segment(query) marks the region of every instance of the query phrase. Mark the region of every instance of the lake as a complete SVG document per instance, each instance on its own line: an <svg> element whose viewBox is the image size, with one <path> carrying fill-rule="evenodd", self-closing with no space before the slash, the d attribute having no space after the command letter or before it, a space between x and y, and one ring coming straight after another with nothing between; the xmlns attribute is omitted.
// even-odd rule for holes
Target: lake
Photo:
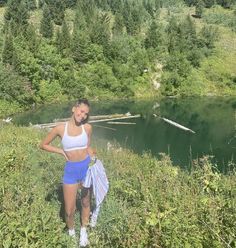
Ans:
<svg viewBox="0 0 236 248"><path fill-rule="evenodd" d="M199 158L206 154L214 157L212 161L218 164L218 168L222 171L228 170L228 164L236 163L236 98L215 97L193 98L187 98L170 98L151 100L139 100L110 102L112 101L91 102L91 115L122 113L141 114L141 118L122 120L125 122L137 123L134 125L118 125L103 123L97 123L93 124L94 136L102 138L108 142L116 141L123 147L129 148L135 152L140 154L146 151L159 158L159 153L168 153L174 164L183 167L189 168L193 159ZM73 103L61 104L43 106L34 110L18 115L13 118L13 122L20 125L25 125L51 122L55 119L69 117ZM185 131L167 123L158 117L167 118L188 128L194 131L196 134ZM107 127L112 129L102 128Z"/></svg>

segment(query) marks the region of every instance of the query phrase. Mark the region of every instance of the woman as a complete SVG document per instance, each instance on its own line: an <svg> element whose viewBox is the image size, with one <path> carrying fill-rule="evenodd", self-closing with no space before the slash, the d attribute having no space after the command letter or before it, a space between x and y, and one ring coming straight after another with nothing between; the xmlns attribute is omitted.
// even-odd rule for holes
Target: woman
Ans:
<svg viewBox="0 0 236 248"><path fill-rule="evenodd" d="M43 149L49 152L57 153L65 157L66 162L63 179L63 191L65 206L66 223L69 230L69 235L75 237L74 220L74 216L76 208L76 197L78 189L82 189L81 195L82 211L82 220L80 234L80 246L85 246L89 244L86 228L87 224L88 226L90 211L90 194L89 189L82 188L82 183L85 178L91 158L90 158L93 154L90 144L92 129L91 125L87 123L90 105L87 99L80 99L72 109L72 116L69 121L64 124L60 124L53 128L42 142L40 146ZM50 143L58 136L61 138L62 148L55 147Z"/></svg>

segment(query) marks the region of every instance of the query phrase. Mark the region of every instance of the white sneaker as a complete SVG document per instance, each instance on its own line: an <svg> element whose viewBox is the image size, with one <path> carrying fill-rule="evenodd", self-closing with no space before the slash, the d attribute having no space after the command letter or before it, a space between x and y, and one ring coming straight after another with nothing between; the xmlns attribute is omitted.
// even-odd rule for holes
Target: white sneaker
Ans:
<svg viewBox="0 0 236 248"><path fill-rule="evenodd" d="M91 217L90 224L91 227L95 227L97 223L97 221L98 215L94 213L93 213Z"/></svg>
<svg viewBox="0 0 236 248"><path fill-rule="evenodd" d="M75 229L69 229L68 234L69 232L69 236L73 237L74 239L76 235L75 234Z"/></svg>
<svg viewBox="0 0 236 248"><path fill-rule="evenodd" d="M87 232L85 227L81 227L80 234L80 246L83 247L87 246L89 243Z"/></svg>
<svg viewBox="0 0 236 248"><path fill-rule="evenodd" d="M97 220L100 209L100 206L98 206L94 211L92 214L90 222L90 226L93 227L95 227L97 223Z"/></svg>

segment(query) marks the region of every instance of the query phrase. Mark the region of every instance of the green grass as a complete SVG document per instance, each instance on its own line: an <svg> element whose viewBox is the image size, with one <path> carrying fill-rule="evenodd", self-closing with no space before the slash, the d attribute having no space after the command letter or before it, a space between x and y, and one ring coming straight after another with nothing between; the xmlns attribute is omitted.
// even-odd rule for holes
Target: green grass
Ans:
<svg viewBox="0 0 236 248"><path fill-rule="evenodd" d="M212 248L235 247L236 219L236 175L234 171L226 175L219 174L210 162L208 158L204 158L194 163L194 169L190 173L173 166L169 158L164 153L159 161L148 154L137 155L128 150L119 147L115 144L108 152L104 140L95 140L93 145L98 151L98 156L104 163L110 183L110 189L106 199L102 206L97 225L95 229L89 229L89 236L91 247L105 248L110 247L138 247L142 248L151 247L207 247ZM64 161L62 157L39 150L38 145L45 133L32 128L17 127L1 123L0 134L1 139L0 197L0 247L71 247L72 243L67 236L64 230L65 225L59 215L61 207L61 179L63 171ZM76 229L79 230L79 213L77 213Z"/></svg>

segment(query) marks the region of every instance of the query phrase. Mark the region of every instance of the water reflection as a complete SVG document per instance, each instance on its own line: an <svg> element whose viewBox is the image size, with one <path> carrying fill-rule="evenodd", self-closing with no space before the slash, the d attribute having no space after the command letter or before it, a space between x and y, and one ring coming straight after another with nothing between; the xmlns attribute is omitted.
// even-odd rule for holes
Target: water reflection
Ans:
<svg viewBox="0 0 236 248"><path fill-rule="evenodd" d="M92 115L120 113L124 113L141 114L142 117L138 119L131 119L130 122L136 122L136 125L111 125L99 122L99 126L111 127L116 129L116 131L95 126L94 124L94 135L110 141L115 139L121 145L129 148L136 152L141 153L144 151L150 151L155 157L160 153L168 153L175 164L188 167L192 159L201 157L205 154L209 154L214 156L214 161L219 164L224 171L226 164L231 160L236 163L236 100L233 98L185 98L183 99L169 99L146 101L138 101L100 102L92 103ZM62 118L70 116L72 103L67 103L69 104L44 106L37 110L19 115L14 118L14 122L21 124L50 122L57 118ZM195 131L196 135L182 130L165 122L160 117L164 117L174 121Z"/></svg>

